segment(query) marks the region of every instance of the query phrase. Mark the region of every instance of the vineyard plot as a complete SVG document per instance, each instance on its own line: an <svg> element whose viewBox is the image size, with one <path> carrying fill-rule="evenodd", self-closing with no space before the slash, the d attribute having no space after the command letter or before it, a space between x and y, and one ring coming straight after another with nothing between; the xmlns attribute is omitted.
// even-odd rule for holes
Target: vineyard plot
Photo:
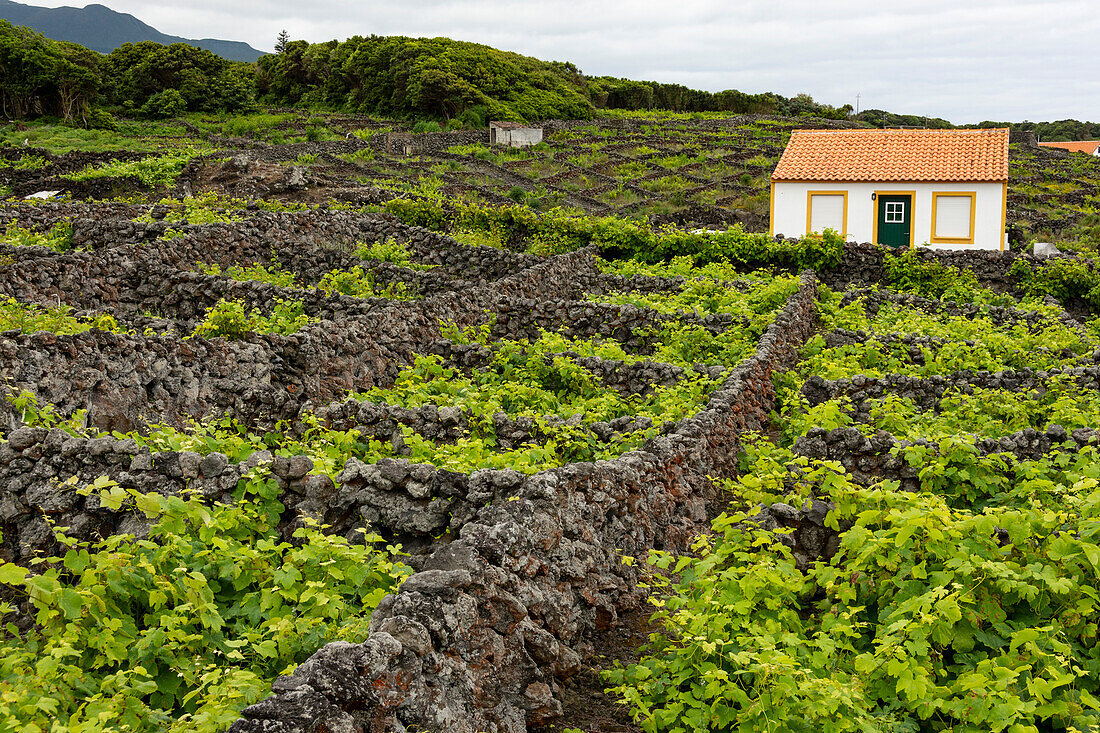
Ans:
<svg viewBox="0 0 1100 733"><path fill-rule="evenodd" d="M820 294L821 331L806 343L800 365L780 380L775 432L758 437L748 449L741 477L727 482L733 504L696 543L694 559L657 552L649 561L674 572L659 616L667 631L638 664L613 671L613 681L645 730L1093 730L1100 720L1100 657L1097 653L1097 587L1100 570L1097 432L1097 340L1093 325L1074 322L1056 305L989 305L1005 299L979 294L973 307L875 289Z"/></svg>
<svg viewBox="0 0 1100 733"><path fill-rule="evenodd" d="M134 222L148 211L89 206L48 205L6 212L13 225L39 234L67 226L70 248L4 247L0 336L5 441L0 448L4 613L17 624L4 649L3 714L44 728L58 716L74 727L100 719L120 719L136 730L225 728L250 704L234 731L323 722L328 726L415 725L452 730L521 730L557 716L556 682L577 672L584 639L642 601L639 568L623 560L655 547L681 548L698 530L715 477L731 473L743 431L761 428L771 404L772 372L790 362L812 324L814 278L755 276L680 262L660 267L602 263L588 249L549 259L472 246L380 216L318 211L299 214L260 213L173 233Z"/></svg>

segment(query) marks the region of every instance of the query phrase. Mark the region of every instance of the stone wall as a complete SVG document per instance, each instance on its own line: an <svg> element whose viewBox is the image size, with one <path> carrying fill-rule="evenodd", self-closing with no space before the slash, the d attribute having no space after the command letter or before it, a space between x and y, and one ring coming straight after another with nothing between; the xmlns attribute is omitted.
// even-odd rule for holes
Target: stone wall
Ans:
<svg viewBox="0 0 1100 733"><path fill-rule="evenodd" d="M869 437L856 428L849 427L829 430L814 427L795 441L794 452L811 458L838 461L855 481L868 486L882 480L896 480L902 489L915 492L920 489L919 473L921 466L909 465L899 451L914 445L926 448L933 457L939 452L938 444L925 440L899 440L887 432L879 430ZM1097 446L1100 442L1100 432L1090 428L1079 428L1070 432L1056 424L1041 430L1030 428L997 438L981 438L974 443L979 455L1006 454L1018 460L1038 460L1056 450L1062 452L1075 452L1086 446Z"/></svg>
<svg viewBox="0 0 1100 733"><path fill-rule="evenodd" d="M517 731L552 720L560 711L556 682L577 672L581 661L575 648L594 630L612 628L619 612L637 607L643 597L637 567L623 565L618 554L642 555L651 547L684 548L707 517L706 502L715 492L711 478L732 475L742 433L764 427L774 398L771 374L794 363L798 349L814 328L816 279L807 272L798 291L763 336L755 354L736 368L702 411L640 449L613 461L569 465L525 478L512 472L478 471L469 480L482 488L466 491L472 513L450 543L432 550L417 573L374 611L369 638L360 644L333 643L318 651L291 676L277 680L272 697L247 709L231 731L389 731L413 726L464 733L482 730ZM367 467L371 486L391 479ZM364 468L353 468L360 479Z"/></svg>
<svg viewBox="0 0 1100 733"><path fill-rule="evenodd" d="M938 263L942 265L971 270L981 284L1000 292L1011 292L1015 284L1005 275L1017 258L1023 257L1033 264L1037 262L1033 257L1014 252L985 251L937 250L919 248L915 251L921 260ZM884 257L892 251L885 247L863 243L846 243L840 265L820 273L823 282L832 289L841 290L854 286L864 287L885 282Z"/></svg>
<svg viewBox="0 0 1100 733"><path fill-rule="evenodd" d="M933 299L888 290L853 288L844 292L840 305L844 307L859 299L863 300L865 313L873 318L884 305L890 304L900 309L916 310L931 315L972 319L980 317L988 320L997 326L1024 325L1030 329L1043 328L1050 318L1039 312L1019 308L998 306L985 306L969 303L958 303L954 301ZM1058 317L1060 321L1070 326L1080 325L1067 313L1063 310Z"/></svg>
<svg viewBox="0 0 1100 733"><path fill-rule="evenodd" d="M972 271L980 284L996 292L1014 294L1016 290L1016 281L1008 276L1008 272L1016 261L1021 259L1034 268L1040 268L1050 261L1024 252L1010 251L968 250L936 250L920 247L913 251L921 261L938 263L943 266ZM822 271L819 275L824 283L832 289L841 290L852 287L863 287L887 283L883 258L892 251L887 247L865 243L846 243L841 261L836 267Z"/></svg>
<svg viewBox="0 0 1100 733"><path fill-rule="evenodd" d="M570 301L545 301L552 297L569 297L582 283L599 276L589 252L583 251L546 260L517 274L459 294L446 291L417 301L382 301L308 295L317 312L330 318L285 337L259 333L241 341L118 334L94 331L73 335L0 333L0 370L17 389L30 389L65 415L86 408L91 426L128 431L148 422L182 423L186 418L226 413L252 425L296 418L303 407L322 405L344 393L392 383L398 372L441 338L441 323L450 320L464 326L484 322L495 308L531 297L551 313L568 308ZM34 287L37 300L51 303L62 294L81 308L119 306L125 294L144 292L107 275L90 277L93 268L109 273L110 267L86 252L6 266L12 275L0 288L25 299ZM251 304L285 293L266 284L225 282L217 289L208 277L188 274L146 291L152 304L161 292L161 310L172 310L183 324L222 294L241 295ZM508 318L510 331L497 331L513 339L531 330L527 320ZM92 264L59 277L54 265L60 261ZM642 323L648 312L624 323ZM137 278L149 277L149 273L130 273Z"/></svg>
<svg viewBox="0 0 1100 733"><path fill-rule="evenodd" d="M490 143L488 130L461 130L456 131L429 133L389 133L372 136L368 141L371 147L387 154L403 154L407 148L413 151L413 154L446 152L449 147L461 145L481 144L486 146Z"/></svg>
<svg viewBox="0 0 1100 733"><path fill-rule="evenodd" d="M816 324L816 277L804 272L797 292L765 332L754 354L731 371L700 413L662 429L641 448L610 461L571 464L526 477L514 471L482 470L466 475L400 459L367 464L352 458L335 480L316 472L306 457L276 458L261 452L239 466L218 453L150 452L131 440L89 439L19 425L16 412L4 405L0 458L0 556L21 561L54 547L47 517L81 537L145 530L144 520L130 511L113 512L71 488L105 474L125 487L174 494L190 486L211 500L225 500L249 468L270 461L286 509L279 526L288 537L308 516L348 536L367 528L402 544L416 573L375 611L366 641L329 644L273 687L273 696L245 710L234 733L427 730L519 732L552 721L561 709L558 683L579 671L581 653L593 633L613 629L619 615L642 604L641 567L622 564L621 555L643 556L650 548L684 549L706 524L710 501L719 499L713 480L734 475L743 433L764 429L774 405L773 373L792 367ZM461 246L446 237L381 217L312 212L298 215L258 214L245 222L188 228L184 237L163 241L163 222L141 225L82 217L73 227L84 252L17 251L16 262L0 265L0 292L43 303L57 296L82 308L130 314L134 323L158 325L139 312L160 300L165 324L186 327L215 299L232 295L263 309L276 297L306 293L188 272L194 262L277 262L310 284L331 268L357 266L351 244L397 236L408 242L418 261L439 266L426 272L373 264L387 282L415 282L423 298L394 302L309 296L309 310L325 319L290 337L255 336L240 342L90 332L76 336L0 333L0 373L67 413L87 408L92 426L129 430L146 422L181 422L187 418L226 413L257 427L313 409L333 428L355 428L397 446L404 426L445 444L467 433L468 416L454 408L412 410L345 399L346 392L389 384L419 354L434 353L466 369L486 363L489 349L442 339L441 319L468 325L492 323L493 338L532 338L544 327L583 337L614 338L635 354L648 348L641 331L674 319L651 310L579 301L583 294L631 286L660 293L683 285L677 278L617 278L600 275L588 250L547 259ZM811 402L845 393L861 400L895 390L935 402L951 384L1024 388L1054 373L1016 373L805 383ZM782 527L800 565L835 553L839 535L823 527L828 504L813 500L800 508L782 503L760 508L756 519L765 530ZM811 431L796 448L808 455L846 459L856 475L901 475L906 467L892 464L893 436ZM608 385L633 393L684 378L686 370L652 362L631 364L588 358L576 361ZM868 291L858 293L873 309L890 302L973 317L969 307ZM630 416L584 426L599 440L651 425ZM503 441L540 439L535 424L503 416L496 430ZM1053 445L1059 434L1008 436L1018 455ZM747 325L728 316L676 317L716 333ZM1038 315L1004 308L993 312L1000 321L1039 325ZM1004 277L1005 263L988 257L987 280ZM870 258L848 280L875 274ZM1073 376L1095 382L1100 373L1085 366ZM48 229L52 208L28 223ZM860 339L860 333L833 333L836 344ZM717 379L721 369L695 369Z"/></svg>
<svg viewBox="0 0 1100 733"><path fill-rule="evenodd" d="M643 555L650 547L683 549L706 523L714 478L734 473L741 434L764 426L774 398L771 374L790 366L814 326L816 280L811 272L760 341L756 353L731 372L702 412L677 424L667 423L645 447L612 461L573 464L527 477L513 471L481 470L467 476L399 459L366 464L352 458L334 482L302 456L275 459L261 451L239 466L218 453L151 452L132 440L76 438L62 431L24 427L6 402L0 454L0 557L20 562L55 549L48 518L80 538L147 531L145 520L129 510L111 511L74 489L104 475L129 488L175 494L190 486L210 500L226 501L248 469L270 460L286 509L279 527L288 538L307 516L348 535L367 528L402 544L416 573L374 613L371 636L360 645L330 644L274 687L275 696L247 710L235 731L395 730L416 724L426 729L519 731L551 720L560 710L557 682L577 672L588 635L613 626L619 613L637 607L644 597L637 568L621 564L620 554ZM388 382L419 353L434 353L471 365L488 357L484 347L452 344L440 338L440 318L483 323L486 310L498 314L494 334L512 339L547 325L621 338L668 318L648 310L576 302L583 289L622 286L595 270L589 251L542 260L496 253L481 272L499 279L415 301L383 304L369 314L328 320L288 337L258 336L239 342L90 332L73 336L0 334L0 373L66 413L87 408L92 426L127 430L148 421L167 422L225 413L254 424L295 417L349 391ZM82 225L93 250L66 254L21 250L3 287L9 292L42 300L56 292L87 306L118 308L135 301L131 286L186 291L189 281L207 288L209 276L167 278L173 264L213 252L222 241L232 256L245 258L271 246L270 232L311 220L277 217L236 242L233 226L197 229L168 247L146 236L149 227ZM369 403L340 402L318 412L329 423L394 441L403 425L446 443L465 432L465 415L452 409L407 410ZM631 364L584 357L578 363L615 388L634 393L683 378L684 369L650 362ZM642 417L585 425L598 441L652 426ZM504 416L497 429L503 441L539 439L534 425ZM150 272L111 274L131 250L144 251ZM347 261L305 251L297 262L303 274ZM716 332L743 324L712 317L694 319ZM312 240L312 249L341 232L329 229ZM696 371L716 379L721 367L696 367ZM426 242L424 256L449 257ZM107 247L93 244L112 232L118 235ZM654 290L677 286L675 282L652 282ZM807 552L817 546L807 528Z"/></svg>
<svg viewBox="0 0 1100 733"><path fill-rule="evenodd" d="M878 378L861 375L835 380L827 380L818 375L811 376L803 385L801 392L811 407L832 399L847 397L851 402L856 421L866 421L869 408L868 402L892 394L912 401L921 410L934 410L947 391L964 394L973 394L976 389L1015 391L1025 393L1034 390L1044 390L1051 379L1063 378L1083 389L1100 390L1100 367L1094 362L1089 365L1041 370L1025 368L992 372L986 371L964 370L945 375L919 376L892 374Z"/></svg>

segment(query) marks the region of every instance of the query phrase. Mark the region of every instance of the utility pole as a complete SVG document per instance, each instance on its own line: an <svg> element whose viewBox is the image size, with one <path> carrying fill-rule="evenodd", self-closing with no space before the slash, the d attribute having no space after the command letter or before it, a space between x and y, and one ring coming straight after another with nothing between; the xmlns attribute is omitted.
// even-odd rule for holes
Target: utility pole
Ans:
<svg viewBox="0 0 1100 733"><path fill-rule="evenodd" d="M857 104L856 105L856 113L858 116L859 112L860 104L860 99L861 95L858 91L856 97Z"/></svg>

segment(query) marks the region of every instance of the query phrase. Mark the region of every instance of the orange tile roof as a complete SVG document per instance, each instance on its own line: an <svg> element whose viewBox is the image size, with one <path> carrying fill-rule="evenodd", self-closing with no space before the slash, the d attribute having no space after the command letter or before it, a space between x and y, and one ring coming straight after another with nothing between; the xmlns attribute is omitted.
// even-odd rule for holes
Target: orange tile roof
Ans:
<svg viewBox="0 0 1100 733"><path fill-rule="evenodd" d="M997 129L932 130L887 129L827 130L795 130L771 178L775 181L880 181L1007 181L1009 129Z"/></svg>
<svg viewBox="0 0 1100 733"><path fill-rule="evenodd" d="M1039 142L1040 146L1064 149L1073 152L1081 152L1091 154L1095 154L1100 145L1100 141L1073 141L1069 142Z"/></svg>

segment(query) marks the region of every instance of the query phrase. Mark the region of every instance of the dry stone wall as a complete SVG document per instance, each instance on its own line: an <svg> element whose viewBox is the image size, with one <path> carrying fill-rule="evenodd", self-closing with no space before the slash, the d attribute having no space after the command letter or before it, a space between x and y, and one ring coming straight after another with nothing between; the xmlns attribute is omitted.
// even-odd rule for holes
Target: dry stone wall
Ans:
<svg viewBox="0 0 1100 733"><path fill-rule="evenodd" d="M416 573L375 611L370 637L360 644L330 644L275 686L273 697L247 710L234 731L396 730L518 731L550 721L561 711L559 682L577 672L590 634L613 627L619 614L642 603L638 568L622 564L621 554L642 555L651 547L683 549L706 522L714 478L733 474L743 432L762 428L772 407L772 373L790 366L814 326L816 280L807 272L797 293L764 334L754 355L732 370L700 364L691 369L653 362L627 363L565 353L607 386L634 395L698 374L724 381L696 416L654 427L647 417L630 416L579 425L597 444L652 427L656 438L615 460L572 464L528 476L507 469L457 473L399 458L367 463L351 458L336 477L325 476L306 456L278 457L259 451L239 465L223 454L149 450L132 439L74 437L67 432L27 426L19 409L4 401L0 415L0 557L21 563L56 550L52 526L66 526L79 539L147 531L146 519L128 508L111 511L77 489L104 475L126 488L172 494L194 489L210 501L230 501L243 475L266 464L277 482L285 510L278 527L287 539L309 518L351 538L367 529L403 546ZM532 338L544 327L564 334L618 339L630 352L645 354L648 332L673 320L700 325L715 333L748 325L728 317L668 316L648 309L586 302L584 294L631 288L647 292L674 291L683 285L677 278L615 278L600 274L588 250L546 259L460 245L453 240L382 217L323 212L287 215L258 212L244 222L186 227L182 237L164 239L165 223L122 222L81 207L72 231L80 249L61 254L38 248L16 248L0 267L0 292L24 302L69 304L81 311L110 313L134 330L117 334L94 330L72 336L11 331L0 334L0 371L10 388L30 391L64 417L85 409L91 427L124 430L226 414L256 428L313 413L328 424L389 442L400 455L403 427L443 444L469 432L469 416L457 408L408 408L346 399L347 392L387 385L420 354L436 354L468 371L487 363L491 348L444 340L440 321L491 326L493 338ZM277 262L309 286L326 271L365 263L351 253L354 242L404 240L424 271L370 262L381 279L415 285L420 298L401 301L332 297L192 272L193 263L241 264ZM320 321L290 336L255 335L240 341L182 338L206 308L226 296L264 310L274 298L299 297ZM542 440L534 420L492 415L501 446ZM21 225L43 230L62 220L60 207L15 214Z"/></svg>
<svg viewBox="0 0 1100 733"><path fill-rule="evenodd" d="M923 377L900 374L893 374L878 378L861 375L835 380L827 380L818 375L813 375L803 384L802 393L811 407L842 396L850 399L853 413L858 421L866 420L870 401L891 394L910 400L921 410L934 410L948 389L963 394L973 394L975 389L1019 391L1045 390L1050 380L1058 378L1066 379L1084 389L1100 389L1100 366L1092 363L1086 366L1037 370L1026 368L990 372L986 371L964 370L945 375Z"/></svg>
<svg viewBox="0 0 1100 733"><path fill-rule="evenodd" d="M369 639L360 644L336 643L322 648L291 676L275 682L273 697L247 709L232 731L384 731L418 725L432 731L523 731L527 725L549 722L560 712L556 681L577 672L581 660L575 648L593 630L612 628L620 611L636 607L643 597L637 568L620 563L619 554L638 555L652 547L683 548L707 517L706 502L715 492L710 477L732 475L742 433L764 427L773 399L772 373L794 364L798 349L815 326L815 278L806 273L799 290L764 335L755 354L734 370L704 410L638 450L612 461L569 465L527 477L507 471L479 471L470 476L466 498L472 515L463 521L454 540L431 551L416 574L374 611ZM356 477L375 487L389 480L380 469L353 467Z"/></svg>
<svg viewBox="0 0 1100 733"><path fill-rule="evenodd" d="M444 320L463 326L484 321L495 307L507 309L513 300L539 304L540 312L560 312L571 307L565 299L542 306L550 298L568 298L599 275L586 251L547 260L488 248L463 247L448 238L385 218L336 216L325 226L325 213L301 215L261 215L246 224L205 227L183 238L140 246L130 240L61 255L41 248L19 248L19 256L1 267L0 294L48 306L62 301L81 311L109 312L136 329L175 333L156 336L88 332L72 336L10 332L0 335L0 370L14 387L34 392L65 415L86 408L91 426L128 431L150 421L180 424L187 418L226 413L252 424L259 420L295 419L304 405L321 405L347 391L391 383L398 371L440 338ZM349 242L402 236L416 257L439 268L424 280L414 283L424 297L411 301L349 298L206 275L173 267L222 256L224 264L280 261L301 266L302 277L363 261L348 254ZM302 299L309 314L323 319L291 336L255 335L244 341L181 339L209 307L225 297L241 299L248 306L268 310L276 297ZM512 337L531 331L530 319L518 318L499 333ZM398 269L383 263L372 266L393 276ZM477 280L448 279L447 269ZM632 317L639 323L652 316L643 312Z"/></svg>
<svg viewBox="0 0 1100 733"><path fill-rule="evenodd" d="M856 482L870 485L882 480L896 480L903 489L916 492L920 487L919 468L906 462L901 452L911 446L920 446L933 455L938 454L939 446L934 441L919 440L913 441L901 440L880 429L870 436L864 435L857 427L829 429L813 428L795 441L794 452L811 458L838 461ZM1029 428L997 438L981 438L974 443L979 455L1008 454L1018 460L1038 460L1054 452L1075 452L1086 446L1100 445L1100 432L1090 428L1079 428L1069 432L1060 425L1054 424L1043 430Z"/></svg>

